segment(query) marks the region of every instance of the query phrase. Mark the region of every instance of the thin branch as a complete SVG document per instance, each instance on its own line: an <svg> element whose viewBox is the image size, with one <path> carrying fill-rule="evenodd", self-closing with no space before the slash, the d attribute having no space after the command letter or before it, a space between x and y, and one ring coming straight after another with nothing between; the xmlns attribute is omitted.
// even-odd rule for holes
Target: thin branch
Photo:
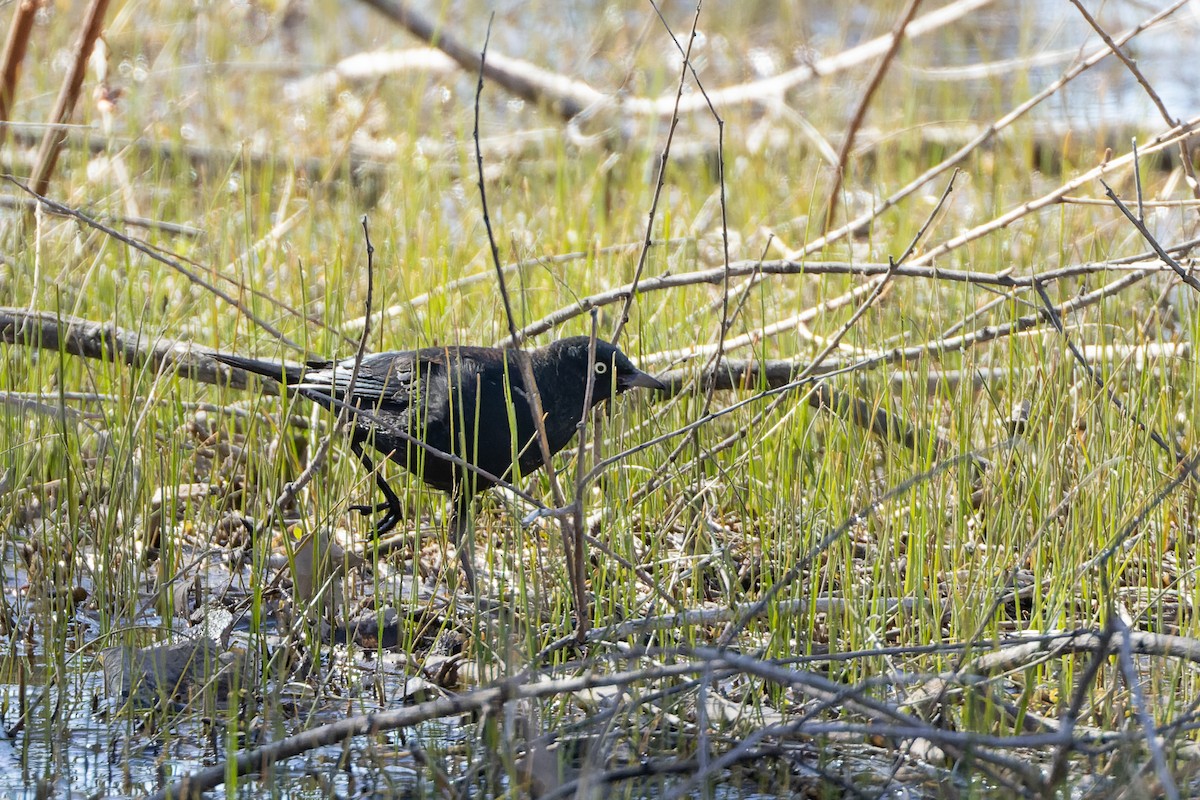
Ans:
<svg viewBox="0 0 1200 800"><path fill-rule="evenodd" d="M1079 0L1070 0L1082 16L1133 76L1146 93L1159 112L1164 121L1169 125L1177 125L1180 121L1169 112L1160 96L1135 63L1113 39ZM1195 198L1200 199L1200 184L1197 180L1192 161L1189 143L1185 140L1179 143L1182 166L1189 179L1189 185Z"/></svg>
<svg viewBox="0 0 1200 800"><path fill-rule="evenodd" d="M980 133L949 156L873 207L871 211L845 223L842 227L787 253L787 258L799 258L822 250L832 243L869 224L940 175L965 161L977 149L1044 101L1058 92L1068 83L1110 55L1108 47L1103 47L1064 73L1058 80L985 127ZM1172 4L1115 38L1118 43L1123 43L1161 22L1178 10L1188 4L1189 0L1176 0ZM960 241L954 240L956 247L981 235L989 229L977 234L973 231ZM1006 219L996 227L1004 227L1023 214L1018 214L1010 219ZM1164 134L1169 136L1193 126L1187 125ZM908 30L909 38L915 36L916 21ZM1071 189L1080 184L1072 183Z"/></svg>
<svg viewBox="0 0 1200 800"><path fill-rule="evenodd" d="M621 98L598 90L582 82L551 72L526 61L497 54L490 56L485 76L516 96L549 109L563 119L570 119L584 112L609 107L623 116L664 117L700 112L710 107L721 108L754 104L773 104L786 94L811 81L857 67L882 56L891 45L891 35L884 35L834 55L801 65L778 75L709 92L708 96L690 95L681 100L671 96L656 98ZM421 40L442 50L465 70L473 74L480 69L478 54L451 34L440 21L428 17L400 0L362 0ZM938 31L992 4L993 0L955 0L913 21L905 33L912 40Z"/></svg>
<svg viewBox="0 0 1200 800"><path fill-rule="evenodd" d="M921 4L921 0L908 0L908 5L901 13L891 33L891 42L887 51L877 64L870 77L844 135L834 170L834 183L829 192L823 232L827 232L833 223L848 161L858 131L862 125L873 97L894 60L904 40L904 34Z"/></svg>
<svg viewBox="0 0 1200 800"><path fill-rule="evenodd" d="M1168 253L1150 232L1143 221L1132 213L1105 181L1101 180L1106 194L1149 244L1162 261L1173 270L1178 277L1187 285L1195 290L1200 292L1200 282L1192 272L1186 269L1174 259Z"/></svg>
<svg viewBox="0 0 1200 800"><path fill-rule="evenodd" d="M146 255L152 259L176 271L192 283L203 288L235 308L281 343L290 348L301 353L305 352L304 348L289 338L276 328L258 316L242 302L187 268L177 261L167 258L148 245L123 234L77 210L46 197L9 175L4 175L6 180L31 195L55 213L74 218L118 241Z"/></svg>
<svg viewBox="0 0 1200 800"><path fill-rule="evenodd" d="M57 126L68 122L73 114L79 95L91 53L101 32L109 0L90 0L75 47L74 60L61 88L49 121L53 124L46 130L36 157L36 163L31 182L35 192L39 195L44 195L48 188L50 179L54 172L58 157L66 136Z"/></svg>
<svg viewBox="0 0 1200 800"><path fill-rule="evenodd" d="M637 294L637 288L644 269L653 238L653 230L658 205L665 183L665 175L669 160L671 146L679 120L678 106L682 98L690 63L691 50L694 43L701 10L701 2L697 2L688 44L683 55L680 76L676 90L675 100L676 110L672 113L665 141L659 159L659 167L654 191L648 212L644 242L640 252L628 293L625 298L610 340L615 344L619 341L621 332L630 319L630 311Z"/></svg>
<svg viewBox="0 0 1200 800"><path fill-rule="evenodd" d="M5 144L7 137L7 122L16 99L16 88L29 40L40 4L38 0L20 0L13 14L0 62L0 147Z"/></svg>
<svg viewBox="0 0 1200 800"><path fill-rule="evenodd" d="M522 341L513 312L498 248L491 224L486 195L484 167L479 135L480 108L487 62L486 58L493 16L489 20L484 46L479 56L479 71L474 106L474 137L481 206L486 232L499 289L503 300L510 337L510 346L519 351ZM553 461L546 429L543 399L534 375L530 359L523 353L517 353L521 381L532 402L532 413L537 433L537 441L555 505L560 507L565 505L565 496L559 483ZM580 535L569 520L559 520L564 542L564 557L568 567L577 617L577 632L581 640L586 634L589 617L585 589L582 579L582 565L575 569L572 560L577 547L572 544Z"/></svg>
<svg viewBox="0 0 1200 800"><path fill-rule="evenodd" d="M339 409L334 430L321 438L316 449L308 463L295 480L287 483L273 504L262 527L269 528L273 523L274 517L291 504L298 492L310 482L324 463L331 445L333 434L343 432L353 414L356 418L354 424L361 424L357 416L358 410L344 403ZM370 317L374 288L374 248L370 238L367 218L365 214L361 218L367 257L367 285L364 303L366 317ZM343 395L348 398L354 397L354 390L371 329L368 323L361 332L350 376Z"/></svg>
<svg viewBox="0 0 1200 800"><path fill-rule="evenodd" d="M1155 721L1147 706L1146 699L1142 691L1142 678L1134 664L1131 643L1128 635L1130 628L1118 617L1113 617L1117 643L1118 664L1130 697L1130 702L1146 743L1158 780L1158 791L1168 800L1177 800L1180 795L1171 774L1163 748L1162 738L1156 729Z"/></svg>

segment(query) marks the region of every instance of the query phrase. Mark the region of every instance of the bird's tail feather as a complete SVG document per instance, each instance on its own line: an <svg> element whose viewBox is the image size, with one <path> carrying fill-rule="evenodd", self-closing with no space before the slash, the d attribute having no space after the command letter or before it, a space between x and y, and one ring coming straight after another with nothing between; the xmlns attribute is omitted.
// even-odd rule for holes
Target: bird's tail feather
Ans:
<svg viewBox="0 0 1200 800"><path fill-rule="evenodd" d="M281 361L275 361L255 359L225 353L211 352L211 357L230 366L285 383L290 386L299 383L312 365L308 366Z"/></svg>

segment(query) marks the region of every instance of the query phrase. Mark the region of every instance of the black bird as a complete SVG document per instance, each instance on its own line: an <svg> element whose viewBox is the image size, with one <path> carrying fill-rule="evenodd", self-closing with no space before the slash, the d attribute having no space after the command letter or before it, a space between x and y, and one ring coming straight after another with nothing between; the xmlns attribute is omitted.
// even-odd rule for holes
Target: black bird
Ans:
<svg viewBox="0 0 1200 800"><path fill-rule="evenodd" d="M505 482L514 478L514 465L525 476L545 465L533 413L534 403L522 376L520 358L528 359L541 401L548 446L552 456L570 442L583 415L589 380L593 407L634 386L663 390L667 386L638 368L615 345L597 339L594 360L589 373L589 337L564 338L532 351L466 346L431 347L413 351L385 352L363 356L351 394L347 396L355 359L310 362L304 365L212 353L214 359L246 371L282 381L289 393L298 394L328 408L363 409L353 420L350 448L373 475L386 501L376 506L354 506L364 514L386 511L376 524L377 536L389 531L401 518L400 500L362 448L365 443L453 498L451 525L470 589L474 591L474 575L469 553L460 542L469 525L472 496L495 485L494 480L443 457L448 453ZM413 442L423 442L436 453Z"/></svg>

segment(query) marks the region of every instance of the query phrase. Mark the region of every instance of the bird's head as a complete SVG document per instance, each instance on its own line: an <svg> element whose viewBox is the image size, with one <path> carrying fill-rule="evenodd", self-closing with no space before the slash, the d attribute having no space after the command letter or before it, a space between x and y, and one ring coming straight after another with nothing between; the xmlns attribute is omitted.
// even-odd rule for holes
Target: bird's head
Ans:
<svg viewBox="0 0 1200 800"><path fill-rule="evenodd" d="M638 387L664 391L669 388L656 378L638 369L629 358L614 345L606 341L597 339L595 343L595 357L591 364L592 392L592 404L596 405L616 394ZM547 354L551 360L557 363L559 373L585 374L589 367L589 337L579 336L559 340L547 346Z"/></svg>

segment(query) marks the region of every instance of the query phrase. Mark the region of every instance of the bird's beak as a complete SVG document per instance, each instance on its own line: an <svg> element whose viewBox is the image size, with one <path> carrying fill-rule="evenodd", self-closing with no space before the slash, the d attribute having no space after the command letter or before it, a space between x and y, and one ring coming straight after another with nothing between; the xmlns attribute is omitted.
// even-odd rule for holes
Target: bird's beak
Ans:
<svg viewBox="0 0 1200 800"><path fill-rule="evenodd" d="M647 388L662 391L668 391L667 385L650 375L639 370L635 370L631 373L622 373L618 375L617 380L618 389L622 391L632 388Z"/></svg>

